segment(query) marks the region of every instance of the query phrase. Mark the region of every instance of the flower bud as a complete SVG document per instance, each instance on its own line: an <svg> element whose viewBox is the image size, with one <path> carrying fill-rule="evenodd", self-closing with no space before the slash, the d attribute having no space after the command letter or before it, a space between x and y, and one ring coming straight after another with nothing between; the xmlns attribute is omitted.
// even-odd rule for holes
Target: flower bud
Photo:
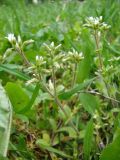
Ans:
<svg viewBox="0 0 120 160"><path fill-rule="evenodd" d="M16 41L16 39L13 33L10 33L10 35L9 33L7 37L4 37L11 43L15 43Z"/></svg>

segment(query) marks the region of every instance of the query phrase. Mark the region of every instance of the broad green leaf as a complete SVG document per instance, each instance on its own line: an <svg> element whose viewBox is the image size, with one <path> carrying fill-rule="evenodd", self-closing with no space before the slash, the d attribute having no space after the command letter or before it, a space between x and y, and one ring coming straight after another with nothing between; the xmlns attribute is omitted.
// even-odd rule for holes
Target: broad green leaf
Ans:
<svg viewBox="0 0 120 160"><path fill-rule="evenodd" d="M101 157L100 155L100 160L119 160L120 158L120 128L118 129L119 135L117 132L117 136L116 134L115 138L112 143L107 146L102 152Z"/></svg>
<svg viewBox="0 0 120 160"><path fill-rule="evenodd" d="M82 104L85 110L87 111L91 114L93 114L95 110L99 108L100 104L100 102L98 98L98 97L95 96L90 94L85 93L81 93L80 96L80 101Z"/></svg>
<svg viewBox="0 0 120 160"><path fill-rule="evenodd" d="M0 83L0 154L4 157L6 157L8 147L10 134L11 127L12 115L12 107L10 102L6 94L4 89Z"/></svg>
<svg viewBox="0 0 120 160"><path fill-rule="evenodd" d="M15 112L18 113L23 109L25 108L29 101L29 97L25 91L20 85L16 83L8 82L6 86L5 87L6 90L12 104Z"/></svg>
<svg viewBox="0 0 120 160"><path fill-rule="evenodd" d="M90 61L90 57L89 56L85 56L87 57L78 65L77 76L77 82L81 83L82 81L83 83L84 79L87 79L90 71L91 62Z"/></svg>
<svg viewBox="0 0 120 160"><path fill-rule="evenodd" d="M50 144L48 144L45 140L41 139L38 139L36 143L37 143L37 146L38 144L41 148L53 153L55 153L63 157L70 158L72 158L70 156L61 151L50 146Z"/></svg>
<svg viewBox="0 0 120 160"><path fill-rule="evenodd" d="M5 72L13 75L23 80L29 80L30 78L30 77L17 70L16 71L16 67L15 69L8 67L4 66L6 65L0 64L0 71L4 71Z"/></svg>
<svg viewBox="0 0 120 160"><path fill-rule="evenodd" d="M82 30L82 35L81 35L84 42L85 40L85 43L82 43L82 47L81 47L84 54L84 60L81 61L78 66L77 73L77 83L80 83L84 81L84 80L89 78L90 68L91 70L91 64L92 64L91 62L92 58L91 54L93 51L93 46L94 46L92 42L91 43L89 36L90 38L88 31L85 29Z"/></svg>
<svg viewBox="0 0 120 160"><path fill-rule="evenodd" d="M59 94L59 98L62 100L67 100L73 95L77 93L81 90L88 86L93 80L94 79L92 79L85 81L85 82L80 84L76 84L75 87L74 87L71 89L67 91L63 92Z"/></svg>
<svg viewBox="0 0 120 160"><path fill-rule="evenodd" d="M89 160L90 158L90 153L92 149L93 132L94 130L93 120L90 120L87 125L85 133L84 141L83 148L84 156L84 160Z"/></svg>
<svg viewBox="0 0 120 160"><path fill-rule="evenodd" d="M8 160L8 158L4 157L1 155L0 156L0 160Z"/></svg>
<svg viewBox="0 0 120 160"><path fill-rule="evenodd" d="M40 84L36 84L36 86L33 92L32 97L31 97L29 102L28 103L25 108L22 108L24 109L19 112L21 113L25 113L31 109L33 104L34 104L35 101L39 93L40 86L38 85Z"/></svg>

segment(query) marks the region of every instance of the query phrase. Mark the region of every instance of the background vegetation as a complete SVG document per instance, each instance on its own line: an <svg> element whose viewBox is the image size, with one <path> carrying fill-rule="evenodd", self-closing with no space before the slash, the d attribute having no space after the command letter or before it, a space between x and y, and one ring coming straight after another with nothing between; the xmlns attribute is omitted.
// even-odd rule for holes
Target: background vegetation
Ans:
<svg viewBox="0 0 120 160"><path fill-rule="evenodd" d="M120 101L120 28L120 0L86 0L82 2L76 0L66 1L61 0L40 2L36 5L22 0L6 0L1 2L0 7L0 53L1 57L0 72L0 77L2 85L6 91L13 108L13 116L11 133L8 152L8 159L13 160L55 160L59 159L67 160L71 159L76 160L90 160L118 160L120 157ZM70 51L73 47L78 52L83 52L84 56L84 60L80 61L77 68L75 86L70 89L70 82L72 78L73 71L61 70L57 74L60 92L65 85L66 87L63 94L59 97L69 117L65 117L63 112L61 110L46 92L41 89L37 84L32 84L27 87L25 83L29 80L30 75L26 73L26 69L19 55L14 50L3 62L2 57L11 46L6 38L9 33L13 33L17 36L20 35L23 41L33 39L34 43L27 46L24 51L26 56L31 63L35 63L35 59L36 55L41 55L45 56L46 52L43 46L44 43L49 44L54 41L56 45L62 44L62 50L66 52ZM89 29L84 27L85 19L90 16L96 17L103 16L104 21L112 27L107 32L102 35L101 43L100 43L103 62L104 62L104 72L103 70L104 79L107 84L108 90L106 91L105 83L100 78L96 79L98 71L96 56L96 46L95 41ZM78 135L69 122L71 121L79 131ZM65 78L61 77L61 72L68 76ZM48 75L47 80L52 79ZM94 90L97 93L90 93ZM0 92L0 97L2 97L2 92ZM0 116L0 120L2 123L2 119ZM0 127L0 131L2 131L1 126Z"/></svg>

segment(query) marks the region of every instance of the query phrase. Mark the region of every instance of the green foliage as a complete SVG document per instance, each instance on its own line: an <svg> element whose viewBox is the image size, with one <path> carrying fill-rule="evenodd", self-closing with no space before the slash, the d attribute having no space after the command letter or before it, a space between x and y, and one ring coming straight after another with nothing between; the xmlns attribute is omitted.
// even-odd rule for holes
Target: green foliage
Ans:
<svg viewBox="0 0 120 160"><path fill-rule="evenodd" d="M107 146L106 147L102 152L101 157L100 155L100 160L107 160L105 159L113 160L120 159L120 153L119 155L120 151L120 129L118 129L117 132L118 132L115 138L112 143Z"/></svg>
<svg viewBox="0 0 120 160"><path fill-rule="evenodd" d="M17 69L16 71L16 68L12 68L12 67L10 64L7 68L7 65L0 65L0 71L3 71L9 74L11 74L17 77L18 78L22 79L23 80L29 80L29 77L21 72L20 73Z"/></svg>
<svg viewBox="0 0 120 160"><path fill-rule="evenodd" d="M70 97L79 92L90 84L93 80L92 78L91 80L87 80L86 82L80 84L76 84L76 86L75 86L71 89L65 92L59 94L59 98L63 100L68 100Z"/></svg>
<svg viewBox="0 0 120 160"><path fill-rule="evenodd" d="M84 158L85 160L89 160L90 158L90 153L92 150L93 138L94 126L92 118L88 123L85 131L84 141L83 146Z"/></svg>
<svg viewBox="0 0 120 160"><path fill-rule="evenodd" d="M93 95L84 93L81 93L80 96L80 100L82 104L86 111L87 111L91 114L94 115L95 110L98 110L100 105L100 102L98 98Z"/></svg>
<svg viewBox="0 0 120 160"><path fill-rule="evenodd" d="M29 96L27 94L19 84L11 83L13 82L9 82L6 84L6 88L5 86L8 95L13 106L15 112L18 113L23 109L24 109L27 104L28 104L29 100Z"/></svg>
<svg viewBox="0 0 120 160"><path fill-rule="evenodd" d="M36 143L42 148L51 152L54 153L58 154L64 157L71 158L71 157L67 155L63 152L52 147L47 143L45 143L47 142L42 139L38 139Z"/></svg>
<svg viewBox="0 0 120 160"><path fill-rule="evenodd" d="M9 142L11 128L12 116L12 107L10 102L6 94L4 89L0 83L0 155L4 157L8 156L7 155L8 146Z"/></svg>
<svg viewBox="0 0 120 160"><path fill-rule="evenodd" d="M71 1L60 0L56 1L46 1L40 2L36 5L25 0L3 0L0 5L0 78L2 81L2 87L0 84L0 154L4 147L1 147L3 144L7 146L6 151L9 160L33 160L40 159L47 160L51 159L62 160L67 160L71 159L76 160L87 160L91 159L98 160L110 160L119 159L119 150L120 146L119 141L120 112L119 108L120 100L120 49L119 50L120 42L119 29L120 23L119 0L86 0L81 2L77 0ZM9 100L13 107L13 116L10 141L8 139L4 138L5 134L3 134L7 126L8 119L11 112L1 110L1 107L11 107ZM4 159L2 154L0 160ZM5 139L8 142L2 143ZM4 92L5 87L6 93ZM114 137L112 142L113 135Z"/></svg>

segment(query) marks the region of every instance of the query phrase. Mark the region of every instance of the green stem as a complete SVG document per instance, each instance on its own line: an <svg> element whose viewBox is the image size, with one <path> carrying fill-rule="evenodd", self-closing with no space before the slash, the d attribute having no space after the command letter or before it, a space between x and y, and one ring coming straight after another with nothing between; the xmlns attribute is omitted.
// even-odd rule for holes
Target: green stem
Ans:
<svg viewBox="0 0 120 160"><path fill-rule="evenodd" d="M101 54L100 52L99 41L98 31L96 29L94 33L94 35L96 44L97 54L98 52L99 64L100 70L102 73L103 64Z"/></svg>
<svg viewBox="0 0 120 160"><path fill-rule="evenodd" d="M67 119L69 118L69 116L64 109L61 103L58 98L56 89L56 85L55 74L54 66L52 66L52 75L54 90L54 99L56 103L60 108L63 112ZM78 135L79 135L79 132L73 122L70 120L70 123L73 128Z"/></svg>
<svg viewBox="0 0 120 160"><path fill-rule="evenodd" d="M96 48L98 53L99 59L99 63L100 73L99 71L100 76L102 79L105 85L108 97L110 97L108 84L106 82L102 74L103 68L103 64L102 57L100 51L100 46L99 45L100 41L98 33L97 29L96 31L95 29L94 34L96 44ZM111 101L112 105L114 106L112 99Z"/></svg>
<svg viewBox="0 0 120 160"><path fill-rule="evenodd" d="M29 67L31 66L31 65L26 56L25 55L25 54L21 48L16 48L16 50L20 55L22 58L25 64Z"/></svg>

